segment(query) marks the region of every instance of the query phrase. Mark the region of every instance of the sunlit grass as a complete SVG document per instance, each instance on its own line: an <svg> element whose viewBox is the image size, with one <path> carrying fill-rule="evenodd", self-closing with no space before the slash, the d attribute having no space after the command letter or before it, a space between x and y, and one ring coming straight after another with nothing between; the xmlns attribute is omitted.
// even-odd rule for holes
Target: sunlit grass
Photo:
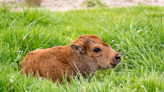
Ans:
<svg viewBox="0 0 164 92"><path fill-rule="evenodd" d="M7 91L20 91L18 92L27 91L51 91L55 92L60 91L77 92L84 91L97 92L101 91L108 92L115 92L117 91L122 92L137 91L159 92L164 91L164 48L164 7L140 6L134 6L136 7L111 8L113 9L104 8L100 8L89 10L75 10L64 12L55 12L43 10L33 10L27 9L22 12L18 12L10 11L10 9L4 8L0 8L0 91L4 92ZM23 59L27 52L34 50L38 48L47 48L60 45L66 45L70 43L79 36L85 34L91 34L96 35L100 37L108 44L122 55L122 59L120 65L114 69L99 71L95 74L90 82L86 79L81 78L80 80L74 79L69 83L60 84L58 83L53 83L52 81L40 78L30 77L26 77L25 75L21 75L20 70L20 63L22 59Z"/></svg>

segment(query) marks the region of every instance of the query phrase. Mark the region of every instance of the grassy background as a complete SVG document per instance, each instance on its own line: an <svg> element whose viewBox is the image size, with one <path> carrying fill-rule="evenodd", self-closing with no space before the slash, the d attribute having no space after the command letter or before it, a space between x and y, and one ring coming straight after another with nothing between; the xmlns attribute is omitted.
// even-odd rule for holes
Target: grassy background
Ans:
<svg viewBox="0 0 164 92"><path fill-rule="evenodd" d="M87 91L93 92L97 92L101 91L106 92L117 92L115 91L124 92L131 91L140 92L144 91L153 92L164 92L164 25L164 7L150 6L136 6L132 7L112 8L113 9L105 8L100 8L89 10L75 10L64 12L55 12L43 10L32 10L28 9L21 12L11 12L9 7L1 7L0 10L0 92L19 91L17 92L27 91L31 92L36 91L46 91L55 92L59 91L78 92L83 92ZM100 37L108 44L122 55L122 59L120 65L114 69L104 71L100 71L96 73L93 77L92 81L89 83L87 79L81 78L80 82L76 79L72 80L70 84L66 82L66 83L62 85L58 83L53 83L52 81L40 78L30 77L25 76L20 74L20 63L22 59L23 59L27 52L34 50L38 48L47 48L59 45L66 45L70 43L79 36L86 34L91 34L96 35Z"/></svg>

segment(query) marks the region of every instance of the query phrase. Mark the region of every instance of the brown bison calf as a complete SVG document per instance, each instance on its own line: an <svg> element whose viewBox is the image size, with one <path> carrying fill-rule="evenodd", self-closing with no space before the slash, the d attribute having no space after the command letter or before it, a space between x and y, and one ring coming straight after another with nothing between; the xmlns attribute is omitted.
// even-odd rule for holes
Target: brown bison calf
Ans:
<svg viewBox="0 0 164 92"><path fill-rule="evenodd" d="M56 80L62 81L62 75L65 74L66 74L67 80L70 81L70 76L72 75L76 76L78 69L80 73L84 78L92 72L94 72L98 70L107 69L109 68L109 66L113 68L120 62L120 55L107 44L102 41L99 37L92 35L83 35L78 38L70 44L67 46L56 46L51 48L45 49L39 49L29 52L26 56L21 63L22 71L22 75L24 71L28 77L28 73L33 73L34 75L38 75L45 78L49 77L51 79L55 82Z"/></svg>

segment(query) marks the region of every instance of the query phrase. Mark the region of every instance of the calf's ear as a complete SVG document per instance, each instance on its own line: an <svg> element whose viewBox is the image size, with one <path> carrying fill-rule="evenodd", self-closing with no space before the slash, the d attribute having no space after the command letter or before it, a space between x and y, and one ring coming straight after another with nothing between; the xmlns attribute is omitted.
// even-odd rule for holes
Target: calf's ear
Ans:
<svg viewBox="0 0 164 92"><path fill-rule="evenodd" d="M85 51L84 50L82 47L75 45L71 45L71 47L77 54L81 54Z"/></svg>

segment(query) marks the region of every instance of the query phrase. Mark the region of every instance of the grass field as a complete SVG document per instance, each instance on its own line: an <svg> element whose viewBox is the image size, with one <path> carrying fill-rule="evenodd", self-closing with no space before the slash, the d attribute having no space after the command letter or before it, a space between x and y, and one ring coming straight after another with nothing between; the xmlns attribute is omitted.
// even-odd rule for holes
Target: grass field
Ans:
<svg viewBox="0 0 164 92"><path fill-rule="evenodd" d="M133 6L135 7L118 8L114 8L110 9L106 8L100 8L89 10L75 10L64 12L55 12L43 10L32 10L28 9L21 12L10 12L10 7L1 7L0 10L0 92L34 92L38 91L43 92L47 91L48 92L66 91L71 92L132 92L164 92L164 7L150 6ZM66 45L70 43L79 36L85 34L91 34L96 35L102 38L104 42L108 44L122 55L122 59L120 65L114 69L99 71L93 77L90 83L85 79L81 78L81 80L73 79L70 84L66 82L62 85L58 83L53 83L52 81L40 78L30 77L26 77L25 75L21 75L20 70L20 63L22 59L23 59L27 52L34 50L38 48L47 48L59 45Z"/></svg>

